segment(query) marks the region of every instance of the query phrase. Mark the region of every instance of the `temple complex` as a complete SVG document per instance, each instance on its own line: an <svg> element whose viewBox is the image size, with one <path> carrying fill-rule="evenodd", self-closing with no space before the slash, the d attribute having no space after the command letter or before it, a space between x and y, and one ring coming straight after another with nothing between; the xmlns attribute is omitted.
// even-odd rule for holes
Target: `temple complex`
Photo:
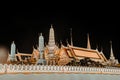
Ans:
<svg viewBox="0 0 120 80"><path fill-rule="evenodd" d="M115 57L113 53L112 46L112 41L111 44L111 48L110 59L107 59L102 51L100 53L97 49L95 50L96 49L91 49L89 34L87 34L87 48L77 47L73 45L72 36L72 28L71 30L71 34L70 32L71 38L71 43L70 45L67 41L67 46L64 46L61 41L61 47L58 47L56 44L55 39L55 35L53 25L51 25L51 27L49 31L49 37L48 44L46 45L43 43L45 42L44 39L44 35L40 34L38 41L39 45L38 43L38 47L36 50L33 46L33 50L32 54L28 53L21 53L16 50L16 46L14 40L11 45L11 50L7 60L7 64L14 64L12 63L21 64L32 64L49 65L66 65L73 61L74 59L74 61L79 63L81 59L82 60L86 58L89 58L91 61L98 62L103 65L110 65L114 66L118 64L119 63L117 59L115 59Z"/></svg>

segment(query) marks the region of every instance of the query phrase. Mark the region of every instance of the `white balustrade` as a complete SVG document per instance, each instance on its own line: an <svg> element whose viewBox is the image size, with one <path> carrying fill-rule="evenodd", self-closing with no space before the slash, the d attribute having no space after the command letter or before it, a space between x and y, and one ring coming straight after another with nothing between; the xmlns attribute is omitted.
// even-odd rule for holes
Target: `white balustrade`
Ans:
<svg viewBox="0 0 120 80"><path fill-rule="evenodd" d="M89 73L99 73L103 74L101 73L110 74L120 74L120 68L102 68L92 67L88 67L74 66L62 66L52 65L54 66L50 65L15 65L9 64L11 65L3 64L5 65L1 64L0 65L0 74L3 73L20 73L29 72L27 73L31 72L29 73L36 72L77 72L82 73L80 72Z"/></svg>

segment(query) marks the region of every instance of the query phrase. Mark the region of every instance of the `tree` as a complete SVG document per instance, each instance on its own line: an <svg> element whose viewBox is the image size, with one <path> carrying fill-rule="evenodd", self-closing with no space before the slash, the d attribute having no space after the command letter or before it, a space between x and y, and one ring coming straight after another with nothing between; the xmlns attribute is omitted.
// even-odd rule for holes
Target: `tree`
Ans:
<svg viewBox="0 0 120 80"><path fill-rule="evenodd" d="M85 57L85 58L80 60L80 62L79 62L81 66L85 66L94 67L103 67L103 65L99 62L94 61L89 58Z"/></svg>

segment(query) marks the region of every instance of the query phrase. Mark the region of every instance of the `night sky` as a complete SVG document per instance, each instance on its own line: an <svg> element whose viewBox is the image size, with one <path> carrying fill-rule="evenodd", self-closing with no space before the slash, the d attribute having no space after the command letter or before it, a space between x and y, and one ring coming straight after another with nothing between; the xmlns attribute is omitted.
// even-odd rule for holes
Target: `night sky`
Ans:
<svg viewBox="0 0 120 80"><path fill-rule="evenodd" d="M1 12L2 13L1 18L0 41L0 45L3 45L7 47L8 48L10 48L10 45L13 40L15 41L17 48L19 52L28 53L32 53L32 47L37 45L38 43L38 37L41 32L42 32L45 39L45 43L49 42L48 41L48 38L50 26L52 24L55 31L56 42L59 46L60 40L62 41L64 45L66 45L66 41L67 39L70 43L70 28L72 28L73 36L73 42L75 46L82 47L86 48L87 44L87 33L89 33L90 37L91 47L95 50L97 45L100 52L101 48L103 48L103 52L107 58L109 58L110 52L110 40L112 41L113 45L113 50L115 57L119 59L119 63L120 61L120 46L119 31L118 26L119 28L118 21L115 11L114 13L110 13L113 11L102 11L96 10L84 12L80 10L81 11L74 11L76 10L67 12L59 11L42 11L38 8L28 8L22 9L24 8L14 9L9 8Z"/></svg>

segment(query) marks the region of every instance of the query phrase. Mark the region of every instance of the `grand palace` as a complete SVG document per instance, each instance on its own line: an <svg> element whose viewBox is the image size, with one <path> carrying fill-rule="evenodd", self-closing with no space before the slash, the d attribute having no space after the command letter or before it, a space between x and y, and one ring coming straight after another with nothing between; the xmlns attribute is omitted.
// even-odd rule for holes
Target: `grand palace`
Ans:
<svg viewBox="0 0 120 80"><path fill-rule="evenodd" d="M21 53L17 51L15 42L13 41L11 45L11 49L9 53L8 51L8 55L6 55L6 58L3 58L1 55L0 58L1 63L8 64L29 64L46 65L75 65L72 63L76 63L76 65L82 65L86 64L85 61L85 60L88 61L87 64L92 65L94 65L94 63L97 63L102 65L115 66L120 63L118 61L115 57L113 53L112 44L112 40L110 43L111 46L110 51L110 56L108 60L102 51L99 52L98 49L91 49L90 41L89 37L89 33L87 36L87 48L77 47L73 45L72 36L71 34L71 43L66 42L67 44L67 46L64 46L61 41L61 45L59 48L56 44L55 39L55 35L53 26L51 24L51 27L49 31L49 38L48 43L46 46L44 43L44 35L43 37L42 32L39 36L38 47L36 48L33 47L33 51L32 54L25 53Z"/></svg>

